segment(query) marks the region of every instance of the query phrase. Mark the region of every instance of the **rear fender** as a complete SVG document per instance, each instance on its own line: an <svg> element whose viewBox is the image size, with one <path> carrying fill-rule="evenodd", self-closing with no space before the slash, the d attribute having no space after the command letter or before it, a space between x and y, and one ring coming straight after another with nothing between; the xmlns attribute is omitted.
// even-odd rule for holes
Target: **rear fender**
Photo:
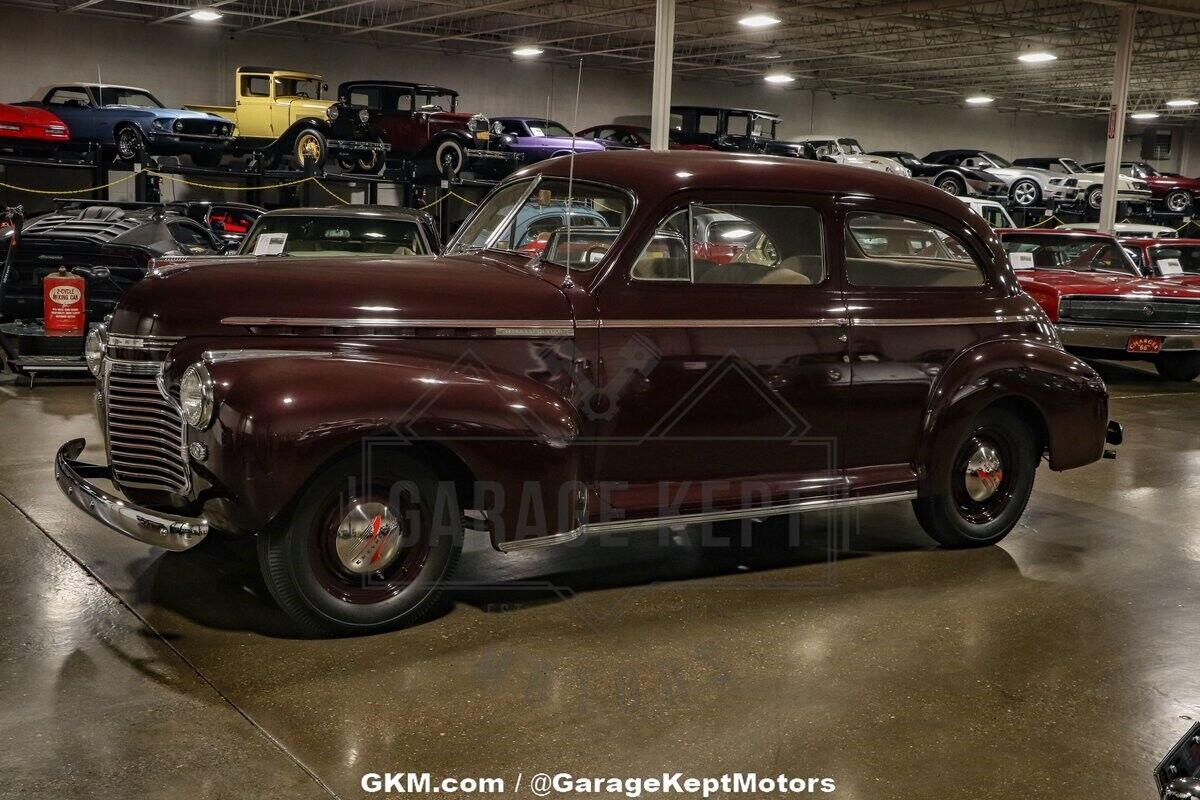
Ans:
<svg viewBox="0 0 1200 800"><path fill-rule="evenodd" d="M1041 444L1048 450L1051 469L1064 470L1085 465L1102 457L1108 419L1107 390L1100 376L1082 360L1046 343L1026 338L1007 338L985 342L964 351L946 365L933 386L923 423L920 450L917 460L919 484L923 494L932 491L931 476L944 474L976 415L999 402L1021 414L1045 440Z"/></svg>
<svg viewBox="0 0 1200 800"><path fill-rule="evenodd" d="M330 462L355 452L368 455L392 448L435 461L458 490L461 507L486 511L496 542L568 531L579 524L575 499L579 470L579 451L574 445L580 422L570 402L557 388L524 375L483 370L435 358L280 351L228 351L203 354L213 382L216 419L207 431L188 430L189 440L204 442L210 458L195 468L214 486L216 526L255 532L285 513L304 486ZM200 359L196 344L177 349L163 373L176 382L187 364Z"/></svg>

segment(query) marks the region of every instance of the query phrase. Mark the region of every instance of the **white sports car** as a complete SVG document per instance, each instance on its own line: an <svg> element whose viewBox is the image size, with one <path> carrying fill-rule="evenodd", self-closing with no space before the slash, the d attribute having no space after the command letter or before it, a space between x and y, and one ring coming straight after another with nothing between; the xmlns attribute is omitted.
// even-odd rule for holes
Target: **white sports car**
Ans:
<svg viewBox="0 0 1200 800"><path fill-rule="evenodd" d="M818 159L890 173L911 178L911 171L894 159L868 154L855 138L811 134L789 140L801 144L808 144L812 146Z"/></svg>

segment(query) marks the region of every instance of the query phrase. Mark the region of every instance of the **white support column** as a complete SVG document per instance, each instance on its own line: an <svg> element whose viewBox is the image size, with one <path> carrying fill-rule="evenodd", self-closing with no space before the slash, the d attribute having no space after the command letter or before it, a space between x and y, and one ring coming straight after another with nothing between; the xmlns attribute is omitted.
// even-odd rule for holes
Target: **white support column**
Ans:
<svg viewBox="0 0 1200 800"><path fill-rule="evenodd" d="M657 0L655 34L651 120L651 150L663 152L668 151L669 137L674 36L675 0Z"/></svg>
<svg viewBox="0 0 1200 800"><path fill-rule="evenodd" d="M1132 55L1137 9L1135 5L1126 5L1119 8L1119 19L1109 117L1102 200L1099 222L1099 231L1112 232L1116 215L1119 168L1122 157Z"/></svg>

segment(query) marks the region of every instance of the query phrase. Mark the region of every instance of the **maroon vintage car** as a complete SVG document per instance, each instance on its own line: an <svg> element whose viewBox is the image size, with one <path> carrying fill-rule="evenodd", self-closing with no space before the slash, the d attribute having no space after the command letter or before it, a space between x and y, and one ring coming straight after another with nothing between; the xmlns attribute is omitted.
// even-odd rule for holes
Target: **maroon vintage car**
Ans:
<svg viewBox="0 0 1200 800"><path fill-rule="evenodd" d="M510 173L519 160L517 154L510 149L503 134L492 129L488 119L482 115L462 112L457 110L458 92L447 88L425 84L378 80L359 80L339 84L338 96L353 106L365 107L375 113L375 122L389 146L391 157L410 159L419 169L434 170L440 174L448 170L453 177L469 171L496 177Z"/></svg>
<svg viewBox="0 0 1200 800"><path fill-rule="evenodd" d="M1162 377L1172 380L1191 381L1200 375L1200 287L1187 281L1144 276L1118 241L1108 234L1032 229L1006 229L998 231L1023 289L1036 299L1056 325L1064 346L1084 357L1151 360ZM1166 243L1179 240L1157 240Z"/></svg>
<svg viewBox="0 0 1200 800"><path fill-rule="evenodd" d="M84 440L69 441L58 453L55 472L62 491L88 514L126 535L175 551L194 547L212 529L257 536L261 567L274 598L305 628L327 633L367 631L420 620L452 578L465 526L486 531L501 552L563 544L583 536L734 521L886 501L911 501L924 530L947 547L987 546L1009 534L1024 510L1043 454L1054 471L1089 465L1120 439L1119 425L1109 424L1106 385L1088 365L1062 349L1044 312L1022 291L992 230L953 196L904 178L822 163L735 153L625 152L587 154L526 167L489 194L439 258L279 259L250 264L203 260L134 285L104 331L99 399L109 461L104 467L81 462ZM572 202L603 216L608 225L555 230L536 257L514 251L513 221L530 207L565 207ZM691 245L692 219L705 214L742 219L726 231L745 244L733 259L705 261ZM125 497L110 494L92 481L110 478Z"/></svg>

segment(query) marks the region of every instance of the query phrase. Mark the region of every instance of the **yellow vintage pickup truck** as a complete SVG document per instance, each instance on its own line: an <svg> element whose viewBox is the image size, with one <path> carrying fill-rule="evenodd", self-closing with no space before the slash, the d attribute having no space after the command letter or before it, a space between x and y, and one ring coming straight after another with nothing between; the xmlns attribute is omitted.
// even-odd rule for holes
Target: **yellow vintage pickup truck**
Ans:
<svg viewBox="0 0 1200 800"><path fill-rule="evenodd" d="M243 66L235 71L235 106L189 105L185 108L219 115L235 122L234 138L228 150L238 155L259 154L267 167L277 167L286 156L299 168L308 158L321 168L332 154L344 171L374 174L382 170L389 147L383 140L368 109L353 107L341 101L321 98L329 88L319 75L299 71L257 66Z"/></svg>

